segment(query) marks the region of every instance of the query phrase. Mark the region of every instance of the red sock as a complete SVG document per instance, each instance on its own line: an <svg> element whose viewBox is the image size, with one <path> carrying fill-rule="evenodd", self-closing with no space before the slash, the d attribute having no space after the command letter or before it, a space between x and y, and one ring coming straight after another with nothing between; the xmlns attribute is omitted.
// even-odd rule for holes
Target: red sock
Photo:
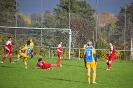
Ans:
<svg viewBox="0 0 133 88"><path fill-rule="evenodd" d="M110 69L111 65L112 64L108 64L108 69Z"/></svg>
<svg viewBox="0 0 133 88"><path fill-rule="evenodd" d="M56 63L57 64L59 64L60 60L60 59L59 57Z"/></svg>
<svg viewBox="0 0 133 88"><path fill-rule="evenodd" d="M60 67L60 64L56 64L57 67Z"/></svg>
<svg viewBox="0 0 133 88"><path fill-rule="evenodd" d="M6 59L5 55L2 60L4 63L5 58Z"/></svg>
<svg viewBox="0 0 133 88"><path fill-rule="evenodd" d="M12 61L12 58L9 58L11 64Z"/></svg>

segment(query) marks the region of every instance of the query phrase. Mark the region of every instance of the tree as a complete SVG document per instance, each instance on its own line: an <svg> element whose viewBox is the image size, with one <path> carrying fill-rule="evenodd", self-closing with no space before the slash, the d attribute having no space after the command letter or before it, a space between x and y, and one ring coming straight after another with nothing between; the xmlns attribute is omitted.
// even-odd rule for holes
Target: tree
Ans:
<svg viewBox="0 0 133 88"><path fill-rule="evenodd" d="M59 22L58 27L63 28L67 28L69 27L68 22L69 24L68 14L69 16L69 4L70 6L70 11L71 15L70 22L71 23L70 26L72 30L72 37L74 41L72 41L73 46L78 47L83 47L83 44L86 43L86 39L89 38L91 38L92 40L93 31L95 32L94 28L93 26L95 25L95 21L93 15L94 17L95 10L91 8L90 4L88 4L87 5L86 0L80 0L82 1L76 0L60 0L60 4L56 6L58 7L56 8L54 8L54 13L57 14L60 24Z"/></svg>
<svg viewBox="0 0 133 88"><path fill-rule="evenodd" d="M118 37L119 37L117 41L119 42L117 42L120 48L121 46L123 50L125 45L124 43L124 39L126 44L126 42L130 43L130 39L133 37L132 33L133 35L133 30L132 32L133 28L132 30L133 26L133 9L132 11L133 7L133 0L131 4L131 5L125 7L121 7L120 14L119 12L118 19L119 19L117 23L116 22L117 28L118 29L114 32L119 33Z"/></svg>
<svg viewBox="0 0 133 88"><path fill-rule="evenodd" d="M15 25L15 20L16 6L16 1L14 0L0 0L0 20L1 18L0 22L2 26L15 26L14 23Z"/></svg>

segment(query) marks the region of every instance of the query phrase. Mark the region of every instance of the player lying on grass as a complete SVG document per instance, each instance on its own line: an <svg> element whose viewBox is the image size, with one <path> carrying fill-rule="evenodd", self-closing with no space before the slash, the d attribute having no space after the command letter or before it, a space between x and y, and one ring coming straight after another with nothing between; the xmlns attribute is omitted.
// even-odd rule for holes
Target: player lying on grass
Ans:
<svg viewBox="0 0 133 88"><path fill-rule="evenodd" d="M36 68L47 69L48 69L52 70L54 66L57 67L59 67L55 64L50 64L46 63L41 59L43 58L39 58L38 61L37 65L36 63ZM61 63L60 66L61 67L62 67Z"/></svg>

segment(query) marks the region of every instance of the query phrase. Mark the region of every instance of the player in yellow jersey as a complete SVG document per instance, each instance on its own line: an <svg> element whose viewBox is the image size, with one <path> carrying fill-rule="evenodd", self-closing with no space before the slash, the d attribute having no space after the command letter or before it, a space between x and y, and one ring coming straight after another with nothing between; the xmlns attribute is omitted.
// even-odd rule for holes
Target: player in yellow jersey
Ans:
<svg viewBox="0 0 133 88"><path fill-rule="evenodd" d="M23 59L24 62L24 65L27 70L27 62L26 62L28 58L29 57L31 52L30 41L27 41L27 46L26 46L20 50L25 51L20 53L19 54L23 57L24 61Z"/></svg>
<svg viewBox="0 0 133 88"><path fill-rule="evenodd" d="M96 84L97 84L96 81L96 69L97 63L96 52L92 45L92 42L89 40L88 40L86 45L84 46L85 48L85 55L84 59L85 63L85 67L87 68L87 73L88 71L87 76L88 82L90 85L90 74L92 68L93 71L93 82L91 83Z"/></svg>

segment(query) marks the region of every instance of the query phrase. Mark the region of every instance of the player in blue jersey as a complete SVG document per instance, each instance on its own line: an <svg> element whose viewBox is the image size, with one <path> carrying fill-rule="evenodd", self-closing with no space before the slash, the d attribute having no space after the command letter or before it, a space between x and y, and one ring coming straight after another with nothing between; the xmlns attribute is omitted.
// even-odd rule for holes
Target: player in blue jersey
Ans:
<svg viewBox="0 0 133 88"><path fill-rule="evenodd" d="M85 51L85 59L84 57L85 65L86 67L88 72L87 75L88 82L90 85L90 72L92 68L93 71L93 82L91 83L96 84L97 84L96 81L96 69L97 63L96 52L92 45L92 42L89 40L88 40L86 45L84 46L85 48L84 47Z"/></svg>

